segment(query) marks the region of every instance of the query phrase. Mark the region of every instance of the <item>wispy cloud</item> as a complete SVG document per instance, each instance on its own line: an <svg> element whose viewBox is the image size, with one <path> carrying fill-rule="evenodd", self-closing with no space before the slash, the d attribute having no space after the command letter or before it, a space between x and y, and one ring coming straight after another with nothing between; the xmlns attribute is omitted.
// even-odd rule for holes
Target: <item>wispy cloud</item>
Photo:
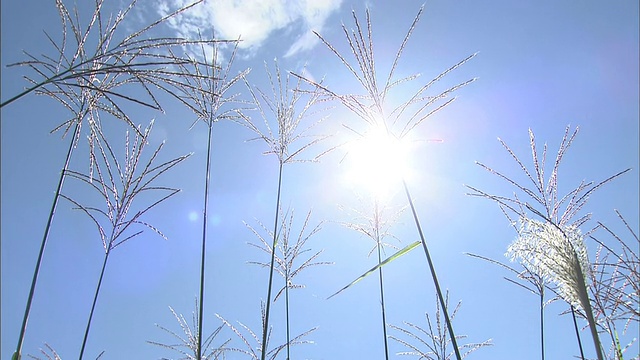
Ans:
<svg viewBox="0 0 640 360"><path fill-rule="evenodd" d="M176 30L180 36L189 37L197 36L198 30L206 35L208 29L215 29L216 36L222 39L234 40L241 38L240 49L254 50L260 47L265 40L277 30L288 30L295 39L285 54L286 57L312 48L319 41L312 31L322 31L328 17L341 6L342 0L217 0L213 1L208 0L170 21L170 26ZM187 4L189 0L163 0L156 7L161 14L167 13L171 10Z"/></svg>

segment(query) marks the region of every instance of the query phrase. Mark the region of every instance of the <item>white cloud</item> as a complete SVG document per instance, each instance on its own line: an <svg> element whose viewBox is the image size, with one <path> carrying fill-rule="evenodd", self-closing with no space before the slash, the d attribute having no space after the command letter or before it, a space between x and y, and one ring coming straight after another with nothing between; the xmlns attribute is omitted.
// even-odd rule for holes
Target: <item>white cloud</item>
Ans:
<svg viewBox="0 0 640 360"><path fill-rule="evenodd" d="M318 41L312 31L321 31L329 15L340 7L342 0L209 0L191 9L172 20L169 25L176 30L180 36L189 37L196 37L199 30L205 35L215 28L216 36L223 39L236 39L241 38L240 48L245 49L255 50L276 30L291 30L295 40L289 48L285 56L290 56L313 47ZM186 0L165 0L157 5L158 11L166 14L169 8L174 9L187 4ZM299 34L293 33L299 30Z"/></svg>

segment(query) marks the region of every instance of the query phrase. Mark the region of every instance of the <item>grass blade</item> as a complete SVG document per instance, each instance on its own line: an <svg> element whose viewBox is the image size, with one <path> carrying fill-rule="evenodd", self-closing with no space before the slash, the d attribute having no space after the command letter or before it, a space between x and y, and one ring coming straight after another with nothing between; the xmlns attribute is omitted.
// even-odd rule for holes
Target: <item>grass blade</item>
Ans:
<svg viewBox="0 0 640 360"><path fill-rule="evenodd" d="M354 285L383 266L393 261L412 250L416 247L422 243L419 241L415 241L386 259L367 271L350 283L338 291L327 298L327 300L331 298L345 290Z"/></svg>

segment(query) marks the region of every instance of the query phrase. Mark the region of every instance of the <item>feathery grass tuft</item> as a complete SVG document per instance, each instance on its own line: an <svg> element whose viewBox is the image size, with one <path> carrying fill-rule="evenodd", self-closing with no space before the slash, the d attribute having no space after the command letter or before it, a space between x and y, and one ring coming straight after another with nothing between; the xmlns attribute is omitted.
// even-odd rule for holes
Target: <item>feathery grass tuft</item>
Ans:
<svg viewBox="0 0 640 360"><path fill-rule="evenodd" d="M317 105L324 100L319 85L310 90L304 87L302 79L297 79L294 84L288 72L284 77L276 60L275 62L273 74L265 61L265 69L270 85L269 91L254 88L245 78L245 82L262 123L255 121L248 114L244 114L243 119L240 124L252 131L257 136L248 141L263 140L269 148L264 154L271 154L276 155L280 164L296 162L316 161L330 150L322 151L310 158L301 158L302 154L329 137L325 135L314 135L309 132L326 118L321 115L327 108L317 109ZM309 125L300 126L304 120L318 118Z"/></svg>
<svg viewBox="0 0 640 360"><path fill-rule="evenodd" d="M78 97L73 98L77 91L94 91L101 92L104 98L104 108L125 115L119 105L119 101L131 102L157 109L163 109L153 92L153 88L166 89L166 80L176 81L173 66L192 62L189 58L170 56L167 50L195 44L212 43L213 40L194 40L175 37L153 37L152 32L165 22L203 1L199 0L181 8L118 40L120 27L136 5L137 0L132 1L114 16L103 12L104 0L96 0L93 11L87 24L82 24L78 15L77 8L70 9L60 0L56 0L55 4L60 15L62 39L58 44L51 35L45 33L55 52L51 55L34 56L25 51L28 60L8 65L12 66L25 66L35 72L37 76L24 76L31 87L1 103L0 107L7 105L33 92L49 95L65 103L65 99L73 103ZM136 85L147 95L146 99L130 97L127 91L119 91L125 85ZM106 82L112 86L107 91L103 87Z"/></svg>
<svg viewBox="0 0 640 360"><path fill-rule="evenodd" d="M385 359L389 359L389 352L387 332L386 309L385 303L383 273L382 266L412 249L412 247L405 251L401 251L383 262L383 253L386 256L384 248L386 246L398 250L397 246L385 242L386 238L393 238L397 239L390 231L391 226L396 223L401 214L403 209L398 210L392 209L383 203L377 197L372 199L371 210L371 214L364 215L362 212L356 210L359 216L361 221L343 223L343 225L364 235L376 243L369 252L369 256L375 251L377 251L377 268L379 280L379 288L381 308L382 330L385 352ZM373 272L370 270L328 298L330 298L356 283Z"/></svg>
<svg viewBox="0 0 640 360"><path fill-rule="evenodd" d="M199 316L199 307L196 300L195 310L192 314L192 321L191 326L187 321L182 314L177 314L173 308L169 307L171 312L177 321L184 335L179 334L162 326L156 324L156 326L172 336L172 338L178 340L178 344L168 344L152 341L148 341L148 343L168 349L183 355L179 360L194 360L198 359L209 360L216 360L225 359L226 346L232 340L228 339L218 346L212 347L213 342L217 338L224 327L224 324L218 327L201 343L197 335L203 333L198 322Z"/></svg>
<svg viewBox="0 0 640 360"><path fill-rule="evenodd" d="M623 354L638 339L634 337L630 342L623 346L620 341L620 336L636 329L640 321L640 260L638 256L638 252L633 250L633 244L638 248L640 244L638 236L623 216L616 209L616 214L628 231L627 237L619 236L611 228L600 222L596 229L602 229L610 240L606 241L596 237L593 231L588 237L598 245L595 259L592 266L590 287L593 294L596 321L609 334L611 341L609 356L616 359L623 359ZM623 239L630 238L630 244Z"/></svg>
<svg viewBox="0 0 640 360"><path fill-rule="evenodd" d="M43 358L29 354L28 357L29 357L36 360L62 360L62 357L57 353L53 347L46 343L44 345L46 349L40 349L40 352L46 357L44 358ZM101 359L105 352L103 350L96 358L96 360L97 360ZM12 355L12 360L19 360L19 357L13 356Z"/></svg>
<svg viewBox="0 0 640 360"><path fill-rule="evenodd" d="M571 305L585 307L582 305L589 300L584 298L579 289L579 282L584 282L590 271L588 256L583 236L575 226L569 226L561 230L550 223L521 217L518 238L507 248L507 256L513 261L518 261L533 272L541 277L547 282L551 282L557 285L560 296Z"/></svg>
<svg viewBox="0 0 640 360"><path fill-rule="evenodd" d="M185 155L157 164L160 152L164 144L162 143L156 148L146 162L142 155L147 144L153 122L143 131L137 131L132 142L128 132L126 133L124 161L120 160L100 128L93 128L97 133L91 147L92 168L89 175L71 170L66 175L78 180L97 192L104 202L104 206L83 205L81 201L64 194L60 195L69 201L90 218L97 228L105 254L80 352L80 359L82 359L109 256L113 250L141 234L143 230L132 230L138 226L149 229L166 239L165 235L153 225L142 220L142 216L156 206L177 194L180 190L170 187L155 185L156 179L191 155ZM150 192L162 194L147 205L140 206L134 200L140 196L148 198Z"/></svg>
<svg viewBox="0 0 640 360"><path fill-rule="evenodd" d="M521 184L510 177L482 163L476 162L479 166L502 179L516 189L512 196L496 195L490 194L471 186L467 186L471 191L468 195L486 198L496 202L503 213L518 233L519 237L508 252L512 258L520 261L539 276L558 285L561 297L573 308L576 304L584 310L592 335L598 360L604 359L588 292L586 280L591 268L583 238L578 228L591 219L591 213L581 214L592 193L631 169L623 170L598 183L582 181L577 187L562 196L558 194L558 178L559 168L566 152L574 141L579 129L571 130L567 125L549 175L545 178L547 151L547 144L544 145L540 156L533 131L529 130L530 144L533 166L533 171L527 168L524 163L504 141L498 139L525 175L530 184ZM516 226L515 216L520 222L520 227ZM542 220L536 220L532 218L537 217Z"/></svg>
<svg viewBox="0 0 640 360"><path fill-rule="evenodd" d="M408 322L404 322L405 327L389 325L390 328L405 336L407 340L401 338L394 335L389 337L411 350L397 353L399 355L417 356L421 359L430 360L449 360L455 355L448 350L452 341L448 336L448 331L445 329L447 325L443 323L443 317L440 307L439 302L436 302L435 324L427 312L426 314L427 328ZM463 358L480 348L493 345L490 339L480 343L471 343L460 345L460 350L466 350L462 355ZM458 303L451 313L451 320L453 320L461 306L461 302ZM466 339L466 335L458 335L458 340ZM446 303L448 304L449 297L447 291L446 298Z"/></svg>
<svg viewBox="0 0 640 360"><path fill-rule="evenodd" d="M251 140L264 140L269 149L264 153L276 155L279 163L278 182L275 209L273 237L271 249L275 249L278 242L278 230L283 171L284 164L305 161L299 158L304 151L326 139L328 136L313 136L308 134L311 128L324 119L321 118L306 128L300 129L301 122L308 118L317 116L321 110L316 111L315 106L321 99L321 93L317 87L311 90L305 90L302 86L303 82L298 78L295 87L291 87L289 73L283 79L277 62L275 62L275 79L265 62L265 66L271 89L269 94L259 89L255 89L244 79L253 101L264 125L264 129L255 122L247 114L243 114L243 120L241 124L249 129L258 136ZM267 333L269 326L271 299L275 264L275 251L272 250L265 312L262 345L267 342ZM316 160L332 149L316 154L310 161ZM261 354L261 360L265 360L267 355L265 347ZM275 120L276 131L272 131L272 124Z"/></svg>
<svg viewBox="0 0 640 360"><path fill-rule="evenodd" d="M294 345L309 344L314 342L303 339L317 329L313 328L298 335L284 344L276 346L269 350L269 343L271 332L271 327L264 336L260 336L254 332L251 328L238 321L239 327L235 326L221 316L216 314L216 315L227 327L231 329L244 345L244 348L236 348L230 347L229 351L246 355L253 360L257 360L263 357L269 360L275 360L280 353L290 345ZM261 305L261 316L263 327L266 320L266 312L264 302ZM248 336L244 334L245 332Z"/></svg>
<svg viewBox="0 0 640 360"><path fill-rule="evenodd" d="M154 37L152 33L163 24L204 0L197 1L176 10L136 31L127 33L119 40L120 30L138 1L133 0L121 11L116 14L105 14L103 8L104 0L95 0L91 15L83 23L77 7L70 9L60 0L56 0L55 5L58 11L61 24L61 41L55 42L56 37L44 32L53 48L52 54L37 56L24 52L28 60L8 65L26 67L36 74L23 76L31 86L22 92L0 103L1 108L31 93L45 95L54 99L71 112L72 116L57 126L53 131L64 129L65 135L71 131L72 135L44 232L28 296L15 355L20 357L32 303L45 249L73 151L81 135L81 130L84 123L90 128L89 136L96 136L95 128L100 126L100 113L108 114L125 122L136 132L137 128L127 114L125 104L137 104L150 109L163 110L155 93L159 90L174 96L173 87L183 83L177 78L182 75L193 78L198 76L194 74L176 72L175 66L193 62L189 57L175 55L171 49L194 44L212 44L213 40Z"/></svg>
<svg viewBox="0 0 640 360"><path fill-rule="evenodd" d="M223 65L218 63L222 57L221 53L221 45L225 42L216 42L212 44L200 43L200 54L196 54L191 63L182 63L178 65L183 82L174 84L178 91L178 99L196 114L196 120L190 127L201 121L207 125L207 151L205 169L203 204L203 218L202 229L199 299L199 317L198 324L204 325L205 268L207 236L207 222L209 211L209 191L211 180L211 164L213 133L213 124L219 121L226 120L236 121L242 117L238 106L244 103L239 97L239 93L230 93L232 88L249 73L251 69L246 69L233 76L231 70L236 56L238 41L236 41L230 56ZM202 333L197 334L198 349L202 349ZM200 354L197 359L201 359Z"/></svg>
<svg viewBox="0 0 640 360"><path fill-rule="evenodd" d="M314 266L334 264L331 262L316 260L322 254L323 250L315 251L305 247L309 239L321 230L322 222L318 224L309 231L306 230L308 226L311 215L311 211L308 212L301 229L294 243L292 240L292 233L294 214L292 209L290 214L285 214L281 227L281 234L276 236L280 241L276 249L275 256L276 270L283 278L285 285L278 291L274 297L274 303L284 292L285 298L286 320L286 334L287 344L286 346L287 358L290 359L290 345L291 341L290 334L290 328L291 324L290 315L290 305L289 289L300 289L306 286L303 284L297 284L293 281L296 276L306 269ZM273 253L272 248L265 237L260 234L255 228L245 223L245 224L256 236L260 240L260 244L248 243L272 256ZM270 263L255 261L248 262L266 268L270 267ZM260 227L271 239L275 236L261 223L259 223ZM312 255L306 255L309 251Z"/></svg>
<svg viewBox="0 0 640 360"><path fill-rule="evenodd" d="M328 97L339 101L362 121L367 130L355 133L366 133L372 129L383 129L390 139L402 139L431 116L452 103L455 98L449 97L457 90L473 82L475 77L439 92L435 96L427 93L433 90L433 86L448 74L457 69L474 57L475 53L442 72L394 107L387 103L388 96L395 87L420 78L418 74L398 79L393 78L404 50L423 13L423 7L421 7L409 28L394 58L390 69L383 83L379 82L374 51L373 34L369 9L365 13L365 23L363 27L354 10L352 13L355 29L348 29L343 23L342 28L349 47L350 60L318 33L315 34L339 60L364 90L364 94L339 94L322 85L298 75L298 77L320 88ZM402 178L402 184L410 206L434 284L445 318L457 359L461 359L457 346L455 334L451 325L433 263L406 181Z"/></svg>

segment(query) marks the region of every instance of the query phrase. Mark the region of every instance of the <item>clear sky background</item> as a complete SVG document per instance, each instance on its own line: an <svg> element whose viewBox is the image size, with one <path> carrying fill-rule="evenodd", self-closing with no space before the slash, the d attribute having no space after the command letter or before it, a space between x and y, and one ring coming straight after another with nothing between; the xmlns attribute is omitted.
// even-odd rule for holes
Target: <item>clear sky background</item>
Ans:
<svg viewBox="0 0 640 360"><path fill-rule="evenodd" d="M637 233L639 213L639 131L638 126L639 10L637 1L523 1L451 2L436 0L425 3L425 11L400 62L398 76L421 73L422 83L475 52L479 55L442 81L442 88L477 76L479 80L459 91L457 101L418 128L415 138L443 140L419 144L411 155L412 173L409 183L442 286L449 290L451 302L463 301L453 325L457 334L469 336L460 343L492 340L493 344L470 355L468 359L539 359L538 298L504 280L504 270L464 254L475 253L501 261L516 234L493 202L466 196L465 184L508 196L513 189L473 163L479 161L518 177L521 171L496 139L500 137L530 165L528 129L555 154L567 125L581 129L558 174L562 193L584 181L600 181L631 166L632 170L595 193L585 210L634 244L613 210L618 209ZM190 320L198 292L203 181L206 147L206 126L199 124L188 130L195 117L175 103L163 114L140 111L133 116L140 125L156 118L152 146L165 139L164 159L194 151L194 155L159 181L184 190L144 218L167 234L168 242L149 231L114 251L109 262L86 353L88 359L106 349L103 359L153 359L179 356L145 341L174 342L156 323L180 333L169 306ZM307 243L311 249L325 249L319 260L335 262L329 266L310 268L297 279L307 287L291 291L292 334L318 327L309 337L314 343L292 348L292 359L383 359L377 277L372 276L330 300L325 299L376 263L376 257L366 255L374 243L339 223L354 220L351 209L359 205L352 185L345 180L344 152L335 151L318 164L293 164L286 167L283 182L283 206L295 209L294 231L300 228L303 217L312 208L311 225L324 221L323 229ZM371 11L377 63L384 75L422 1L371 2L330 0L302 2L298 9L281 0L262 1L218 1L162 29L173 34L193 35L193 29L214 27L221 37L234 38L241 33L244 39L234 71L252 68L248 80L266 89L264 61L271 67L275 57L283 70L301 71L305 63L309 74L344 94L358 87L330 51L308 32L312 28L341 50L347 50L341 22L352 28L351 9L363 19L366 5ZM215 123L205 305L205 334L220 324L217 313L237 326L239 321L260 334L260 301L266 298L268 271L246 262L268 260L267 256L246 243L258 241L242 222L259 227L256 219L270 228L273 222L278 170L275 156L263 156L264 142L246 142L253 134L236 124ZM48 132L69 115L52 100L30 95L2 109L2 268L1 359L9 359L15 347L33 270L69 138ZM78 356L103 253L97 231L87 217L62 200L53 223L24 344L24 353L37 355L44 343L51 344L65 360ZM2 101L24 89L26 68L5 66L26 59L22 49L35 55L54 54L43 30L58 37L60 22L53 2L2 0ZM425 313L435 313L435 295L422 250L418 249L384 268L388 324L399 325L406 321L426 327ZM563 302L557 301L546 307L546 346L549 359L567 359L578 354L572 321ZM174 3L140 1L122 29L138 29ZM342 123L358 123L339 104L319 130L346 136ZM391 230L404 245L419 239L407 210ZM284 327L282 299L273 305L273 343L282 343ZM71 168L84 172L89 167L83 141ZM581 333L586 353L595 358L587 327ZM82 194L77 181L67 180L64 193ZM622 338L625 343L638 336L637 322ZM391 341L391 354L408 350ZM628 350L629 359L639 354L637 342ZM227 328L219 341L234 336ZM393 203L406 204L399 192ZM595 243L586 241L593 258ZM114 133L125 128L113 123ZM84 3L80 16L88 16ZM402 88L392 96L403 97Z"/></svg>

